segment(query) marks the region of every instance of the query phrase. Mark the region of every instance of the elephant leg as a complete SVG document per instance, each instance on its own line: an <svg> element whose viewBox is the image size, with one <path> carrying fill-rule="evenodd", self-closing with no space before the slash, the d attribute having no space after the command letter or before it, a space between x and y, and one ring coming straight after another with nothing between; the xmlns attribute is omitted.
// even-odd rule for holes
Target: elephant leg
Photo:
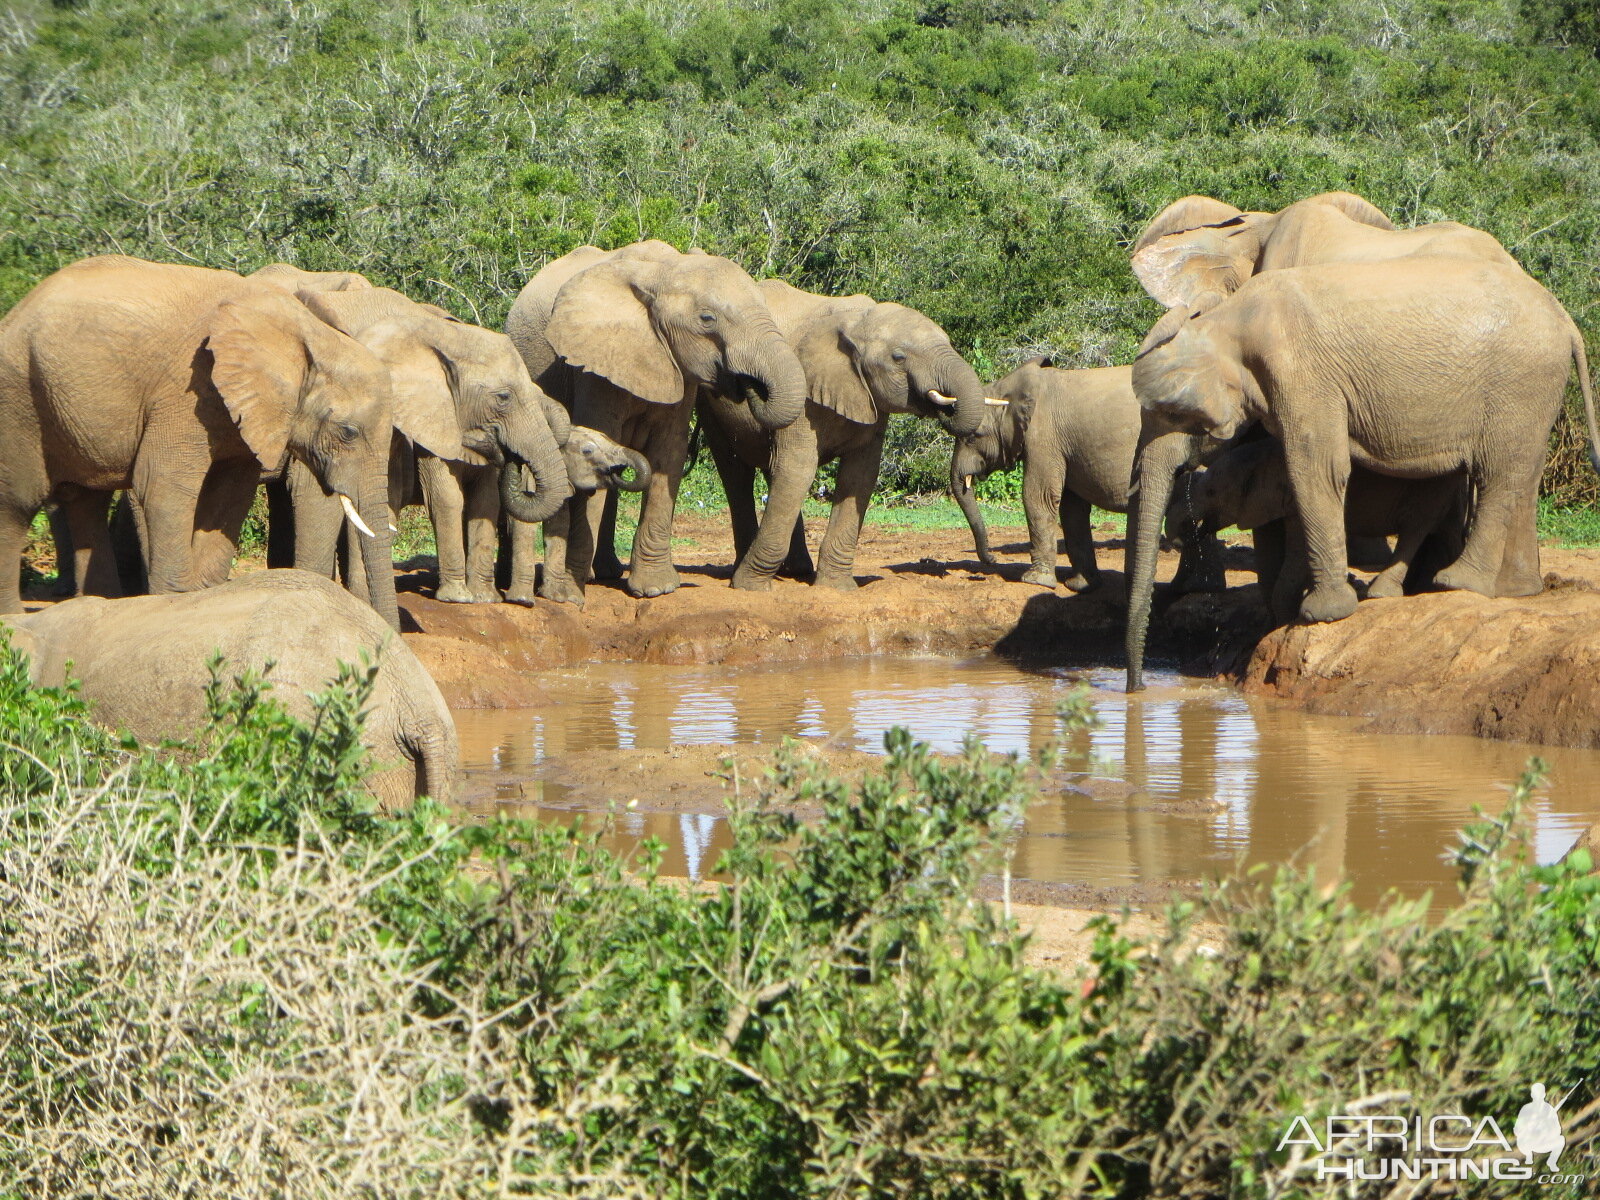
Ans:
<svg viewBox="0 0 1600 1200"><path fill-rule="evenodd" d="M602 580L621 580L624 575L624 567L616 552L616 534L619 497L616 491L605 488L599 524L595 537L595 550L591 577Z"/></svg>
<svg viewBox="0 0 1600 1200"><path fill-rule="evenodd" d="M1041 458L1024 463L1023 502L1029 530L1031 565L1022 577L1022 582L1052 589L1057 585L1058 528L1070 538L1070 532L1057 523L1065 520L1064 502L1065 460Z"/></svg>
<svg viewBox="0 0 1600 1200"><path fill-rule="evenodd" d="M228 580L238 548L242 526L248 514L259 481L259 469L252 459L243 461L228 460L214 464L203 485L196 509L196 526L193 538L193 556L198 584L203 587L215 586Z"/></svg>
<svg viewBox="0 0 1600 1200"><path fill-rule="evenodd" d="M1543 575L1540 562L1537 529L1537 496L1535 491L1528 490L1519 495L1511 511L1508 533L1502 557L1502 566L1496 585L1496 596L1513 597L1539 594L1543 589Z"/></svg>
<svg viewBox="0 0 1600 1200"><path fill-rule="evenodd" d="M537 579L538 548L537 544L538 528L530 523L511 521L504 535L502 544L509 542L509 569L505 599L512 602L530 604L536 593ZM508 548L501 548L496 558L506 555Z"/></svg>
<svg viewBox="0 0 1600 1200"><path fill-rule="evenodd" d="M1277 567L1270 591L1269 606L1274 622L1280 625L1290 624L1299 619L1302 604L1310 584L1307 553L1302 529L1296 517L1286 517L1280 522L1273 522L1280 530L1277 542Z"/></svg>
<svg viewBox="0 0 1600 1200"><path fill-rule="evenodd" d="M1531 577L1537 573L1536 531L1534 524L1537 476L1516 460L1513 447L1496 448L1472 472L1477 495L1463 553L1453 564L1437 573L1436 581L1440 587L1451 590L1469 590L1488 596L1497 596L1504 569L1512 566L1511 575L1535 593L1543 587ZM1534 539L1532 553L1517 543L1520 538Z"/></svg>
<svg viewBox="0 0 1600 1200"><path fill-rule="evenodd" d="M883 439L881 431L866 444L841 456L832 511L819 549L816 585L851 591L857 587L852 571L856 549L867 509L879 475Z"/></svg>
<svg viewBox="0 0 1600 1200"><path fill-rule="evenodd" d="M638 597L654 597L675 591L679 585L679 577L672 560L672 534L675 505L687 459L689 405L680 405L681 412L666 414L651 429L642 451L652 471L651 481L643 495L640 516L633 543L628 580L628 592ZM590 525L592 536L599 536L597 521ZM597 512L601 506L591 498L589 508Z"/></svg>
<svg viewBox="0 0 1600 1200"><path fill-rule="evenodd" d="M149 593L148 570L148 557L149 533L147 520L142 506L134 492L123 490L120 494L111 519L113 543L121 587L124 595L140 595Z"/></svg>
<svg viewBox="0 0 1600 1200"><path fill-rule="evenodd" d="M113 597L121 595L108 521L111 493L64 484L57 491L59 506L67 527L67 550L73 565L73 577L77 584L77 594Z"/></svg>
<svg viewBox="0 0 1600 1200"><path fill-rule="evenodd" d="M1092 507L1089 501L1070 491L1063 491L1060 504L1060 517L1069 562L1074 574L1064 581L1067 588L1075 592L1087 592L1098 588L1101 583L1092 533Z"/></svg>
<svg viewBox="0 0 1600 1200"><path fill-rule="evenodd" d="M29 535L33 515L20 506L8 503L0 505L0 614L19 613L24 611L21 596L21 576L22 558Z"/></svg>
<svg viewBox="0 0 1600 1200"><path fill-rule="evenodd" d="M1301 619L1311 624L1344 619L1354 611L1358 598L1348 578L1345 524L1345 502L1350 466L1343 400L1335 395L1308 395L1293 413L1281 414L1285 461L1296 514L1303 534L1311 586L1299 609Z"/></svg>
<svg viewBox="0 0 1600 1200"><path fill-rule="evenodd" d="M803 513L796 518L790 542L790 548L779 571L783 577L803 580L812 578L815 568L808 546Z"/></svg>
<svg viewBox="0 0 1600 1200"><path fill-rule="evenodd" d="M447 461L433 456L418 454L416 462L417 474L430 520L434 530L438 563L438 584L435 595L438 600L449 603L470 603L475 599L467 580L467 554L464 538L464 499L461 484Z"/></svg>
<svg viewBox="0 0 1600 1200"><path fill-rule="evenodd" d="M495 570L500 541L498 478L494 472L453 466L450 471L464 500L467 584L473 601L477 603L494 603L501 601L501 594L496 585ZM512 530L527 528L530 547L533 527L529 523L512 520Z"/></svg>
<svg viewBox="0 0 1600 1200"><path fill-rule="evenodd" d="M581 608L584 603L583 583L572 574L571 533L575 526L584 526L587 521L587 501L591 498L589 493L576 493L544 524L545 546L543 578L538 587L538 596L551 600L575 604ZM508 597L520 603L529 603L513 588Z"/></svg>
<svg viewBox="0 0 1600 1200"><path fill-rule="evenodd" d="M801 514L801 508L815 478L819 460L816 430L803 420L777 433L774 444L769 493L756 536L738 564L731 585L739 589L765 591L771 588L773 579L792 544L794 526ZM833 534L833 520L830 516L829 535Z"/></svg>
<svg viewBox="0 0 1600 1200"><path fill-rule="evenodd" d="M1259 525L1251 531L1258 590L1263 602L1273 611L1275 593L1284 568L1286 549L1286 523L1284 518ZM1286 623L1293 619L1293 610L1278 623ZM1298 594L1294 598L1294 609L1298 609L1299 598ZM1274 609L1273 617L1279 616Z"/></svg>
<svg viewBox="0 0 1600 1200"><path fill-rule="evenodd" d="M144 512L148 536L146 543L150 593L160 595L194 590L197 582L193 556L196 510L204 480L204 472L187 471L177 464L159 463L147 455L136 460L133 489Z"/></svg>
<svg viewBox="0 0 1600 1200"><path fill-rule="evenodd" d="M702 414L700 427L727 497L736 561L742 560L757 535L759 521L753 492L756 470L738 455L731 441L716 421Z"/></svg>
<svg viewBox="0 0 1600 1200"><path fill-rule="evenodd" d="M77 594L76 552L66 512L60 502L48 507L48 517L56 558L56 582L52 589L52 596L67 597Z"/></svg>

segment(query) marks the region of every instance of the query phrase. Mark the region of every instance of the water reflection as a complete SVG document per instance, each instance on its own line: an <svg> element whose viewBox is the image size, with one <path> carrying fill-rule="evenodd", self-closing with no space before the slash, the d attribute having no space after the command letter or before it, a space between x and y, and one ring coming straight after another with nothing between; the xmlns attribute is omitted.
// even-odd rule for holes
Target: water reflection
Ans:
<svg viewBox="0 0 1600 1200"><path fill-rule="evenodd" d="M1105 885L1191 880L1249 863L1294 861L1313 866L1322 880L1350 878L1359 898L1370 903L1389 887L1453 898L1453 875L1439 856L1477 804L1495 811L1533 748L1466 738L1363 734L1353 720L1310 716L1279 705L1248 700L1225 688L1167 677L1139 697L1124 696L1115 671L1029 673L990 658L965 661L873 658L819 663L703 668L605 664L541 675L554 703L542 710L458 712L465 763L484 803L538 809L570 803L563 791L531 778L541 759L576 751L649 749L698 744L774 744L786 735L826 740L834 746L877 750L885 730L899 723L941 751L955 751L970 733L996 751L1028 752L1057 735L1055 707L1080 677L1092 682L1099 726L1075 745L1090 759L1090 774L1122 781L1122 786L1049 794L1034 807L1016 846L1014 872L1025 879ZM1552 769L1550 786L1530 813L1540 860L1553 861L1600 811L1600 753L1543 748ZM725 836L720 819L709 815L633 813L619 819L614 837L620 849L650 835L668 846L665 870L699 879L712 868Z"/></svg>

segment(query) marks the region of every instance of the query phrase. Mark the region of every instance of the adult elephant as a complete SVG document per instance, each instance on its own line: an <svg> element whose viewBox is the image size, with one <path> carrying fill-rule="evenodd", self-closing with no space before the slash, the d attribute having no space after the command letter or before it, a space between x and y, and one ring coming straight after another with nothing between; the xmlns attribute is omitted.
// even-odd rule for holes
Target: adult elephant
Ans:
<svg viewBox="0 0 1600 1200"><path fill-rule="evenodd" d="M1400 231L1379 208L1349 192L1331 192L1308 198L1277 213L1247 213L1208 196L1188 196L1166 207L1144 230L1133 248L1133 270L1151 297L1171 309L1198 315L1221 303L1257 274L1333 263L1373 263L1440 255L1502 267L1507 280L1523 273L1490 235L1449 221ZM1208 461L1232 443L1176 429L1148 413L1141 435L1129 512L1129 610L1127 639L1131 678L1138 678L1132 664L1142 656L1149 619L1161 522L1177 475ZM1498 593L1508 595L1537 592L1540 575L1534 521L1536 496L1522 496Z"/></svg>
<svg viewBox="0 0 1600 1200"><path fill-rule="evenodd" d="M573 494L563 451L572 427L565 411L534 384L520 355L506 335L459 321L435 306L420 304L389 288L300 293L300 300L317 318L367 347L388 369L394 397L394 440L390 454L389 497L391 509L425 500L435 529L440 576L437 598L450 602L485 602L499 599L493 580L500 512L531 526L546 520ZM291 468L286 483L294 508L294 566L333 576L342 512L329 502L308 472Z"/></svg>
<svg viewBox="0 0 1600 1200"><path fill-rule="evenodd" d="M802 415L806 392L805 373L752 279L731 260L648 241L608 252L585 246L547 265L522 290L510 312L506 328L538 385L567 405L576 424L594 429L643 455L651 472L632 549L627 589L636 596L659 596L680 585L671 554L673 510L687 455L689 422L696 394L702 387L744 405L763 429L781 429ZM584 584L590 576L603 500L594 493L581 493L547 525L545 574L540 595L582 605ZM532 599L512 592L510 600Z"/></svg>
<svg viewBox="0 0 1600 1200"><path fill-rule="evenodd" d="M787 556L793 569L804 570L795 554L805 555L801 508L821 464L839 459L831 517L819 548L816 585L844 589L857 587L851 571L863 518L877 480L888 417L902 412L935 419L958 436L976 431L986 406L982 382L936 323L915 309L862 296L834 298L807 293L775 279L758 285L770 311L804 365L808 398L804 418L782 429L764 428L753 413L718 394L701 397L703 428L729 498L738 561L733 587L765 591ZM758 526L751 487L758 469L770 478L769 496Z"/></svg>
<svg viewBox="0 0 1600 1200"><path fill-rule="evenodd" d="M1023 502L1029 530L1032 563L1021 581L1052 588L1057 584L1057 533L1064 539L1072 571L1063 584L1074 592L1090 591L1101 584L1091 529L1091 507L1126 513L1142 418L1128 366L1068 370L1056 368L1048 357L1027 362L990 388L1004 404L985 413L978 431L956 439L951 459L950 488L970 524L980 562L995 565L973 485L994 472L1024 463ZM1179 574L1190 590L1216 590L1224 586L1220 550L1213 531L1189 539Z"/></svg>
<svg viewBox="0 0 1600 1200"><path fill-rule="evenodd" d="M1594 452L1600 453L1584 347L1579 331L1554 297L1520 270L1460 256L1433 256L1266 272L1198 318L1181 308L1170 311L1148 335L1133 368L1134 389L1147 413L1184 437L1230 438L1256 420L1281 442L1296 516L1304 533L1311 587L1298 609L1303 621L1336 621L1352 612L1357 598L1346 577L1345 492L1352 464L1384 475L1420 479L1465 470L1475 493L1473 517L1462 555L1436 575L1438 585L1494 595L1533 594L1543 586L1538 576L1505 582L1516 538L1532 541L1531 505L1569 372L1576 364ZM1147 603L1157 521L1167 506L1172 473L1152 473L1142 461L1139 486L1150 486L1134 537L1144 594L1130 599L1128 687L1139 687L1145 629L1135 602Z"/></svg>
<svg viewBox="0 0 1600 1200"><path fill-rule="evenodd" d="M378 672L360 737L373 759L368 786L386 806L397 807L424 793L449 801L458 767L457 732L450 712L434 681L409 649L374 612L331 582L302 571L271 570L249 573L214 588L184 594L117 599L79 598L10 620L12 640L28 656L31 679L41 686L62 686L70 677L98 724L130 732L146 743L191 738L205 724L210 657L220 651L230 674L250 669L265 673L277 700L298 716L310 715L310 694L323 689L337 676L340 663L373 662Z"/></svg>
<svg viewBox="0 0 1600 1200"><path fill-rule="evenodd" d="M42 281L0 321L0 564L0 613L21 611L18 565L32 516L52 494L65 505L83 580L110 571L111 551L105 516L110 491L129 489L137 499L150 588L156 593L189 591L225 572L261 471L279 471L290 458L303 463L358 522L369 543L367 583L373 606L392 627L398 627L385 496L391 417L390 375L369 350L313 317L303 304L274 286L228 272L109 256L75 263Z"/></svg>
<svg viewBox="0 0 1600 1200"><path fill-rule="evenodd" d="M1187 541L1231 526L1254 532L1259 585L1277 620L1292 621L1307 586L1304 541L1296 518L1283 448L1274 438L1262 436L1233 447L1187 477L1183 486L1175 490L1166 515L1166 531ZM1462 552L1469 497L1464 472L1422 479L1395 478L1353 466L1346 494L1345 525L1351 562L1368 561L1379 569L1365 589L1365 599L1388 598L1428 589L1437 570L1453 562ZM1392 552L1386 539L1393 534L1397 540ZM1369 544L1361 553L1356 547L1363 539Z"/></svg>

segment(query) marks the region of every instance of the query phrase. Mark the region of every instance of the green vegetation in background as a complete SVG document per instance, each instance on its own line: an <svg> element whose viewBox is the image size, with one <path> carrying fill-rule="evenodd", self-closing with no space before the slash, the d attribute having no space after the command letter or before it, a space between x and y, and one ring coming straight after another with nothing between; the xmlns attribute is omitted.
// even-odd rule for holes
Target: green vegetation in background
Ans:
<svg viewBox="0 0 1600 1200"><path fill-rule="evenodd" d="M1284 869L1171 908L1169 931L1146 953L1101 917L1088 973L1081 980L1027 966L1024 934L973 890L998 863L1041 773L1077 770L1088 750L1084 694L1067 697L1064 745L1027 762L969 747L946 761L894 730L881 766L851 787L787 751L763 779L733 779L721 887L691 890L658 877L659 843L626 865L602 849L601 832L501 817L467 826L430 802L394 816L374 813L356 783L366 767L357 737L371 673L346 669L307 725L288 718L254 678L216 683L210 724L182 756L152 754L97 731L71 693L29 687L20 656L0 644L0 1126L0 1197L56 1194L89 1180L117 1195L212 1194L214 1186L303 1196L509 1194L682 1197L1259 1195L1343 1196L1343 1181L1295 1177L1278 1145L1292 1117L1348 1112L1361 1096L1403 1095L1405 1110L1513 1118L1535 1079L1562 1093L1569 1146L1600 1133L1591 1067L1600 1053L1600 882L1586 860L1535 868L1519 816L1538 783L1525 778L1502 817L1472 823L1453 852L1462 874L1461 904L1430 924L1427 898L1360 911L1322 881ZM1577 1192L1505 1186L1497 1195L1577 1196ZM790 814L797 803L820 814L803 826Z"/></svg>
<svg viewBox="0 0 1600 1200"><path fill-rule="evenodd" d="M257 0L16 0L0 28L0 228L0 307L52 270L83 255L112 252L249 270L278 258L310 268L348 268L496 327L519 288L543 262L587 241L609 247L650 236L731 255L753 272L831 294L863 291L923 308L995 374L1046 350L1065 366L1125 362L1158 313L1127 270L1127 245L1147 219L1176 196L1203 191L1248 209L1275 209L1317 191L1346 187L1367 196L1404 224L1454 218L1489 230L1561 298L1594 342L1600 224L1600 73L1593 6L1576 0L1305 0L1157 7L1140 0L650 0L637 4L543 0L338 0L276 5ZM899 421L885 485L892 494L943 487L942 449L921 469L916 452L944 439L930 424ZM1565 505L1594 500L1598 490L1573 437L1563 437L1546 485Z"/></svg>

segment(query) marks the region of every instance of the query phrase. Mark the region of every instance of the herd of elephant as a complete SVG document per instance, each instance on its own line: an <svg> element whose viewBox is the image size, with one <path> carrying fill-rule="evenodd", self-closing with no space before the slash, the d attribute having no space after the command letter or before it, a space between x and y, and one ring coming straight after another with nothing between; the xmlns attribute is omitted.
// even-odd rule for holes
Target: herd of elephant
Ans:
<svg viewBox="0 0 1600 1200"><path fill-rule="evenodd" d="M1582 338L1563 308L1488 234L1449 221L1402 231L1365 199L1341 191L1261 214L1193 195L1163 209L1134 244L1133 272L1166 309L1130 366L1065 370L1035 359L987 388L933 320L901 304L809 294L776 279L757 282L731 260L650 240L611 251L584 246L544 266L515 299L503 335L350 274L270 265L252 275L111 256L80 261L45 279L0 321L0 562L0 613L20 612L19 563L34 515L53 505L59 546L81 592L109 597L136 582L154 594L191 592L226 581L257 486L270 488L272 562L342 579L392 627L399 627L390 542L400 506L425 502L437 537L441 601L497 601L496 558L509 558L508 600L582 602L589 579L623 573L613 549L616 488L643 492L626 587L641 598L675 590L671 524L695 415L727 489L737 558L733 587L765 590L779 571L813 572L799 513L823 463L839 461L831 515L814 564L815 585L852 589L854 553L893 413L933 418L955 436L950 487L972 522L980 556L991 562L973 480L1022 461L1032 559L1025 581L1055 587L1057 530L1064 534L1073 591L1097 584L1089 507L1128 512L1128 687L1138 689L1162 525L1183 543L1190 582L1220 577L1220 528L1252 529L1264 591L1283 620L1336 621L1355 609L1348 539L1364 538L1380 569L1367 596L1438 586L1504 597L1541 590L1534 516L1539 475L1572 365L1577 367L1593 448L1600 454ZM124 493L121 538L107 517L114 492ZM538 524L546 539L542 575L534 564ZM759 471L768 496L758 517L753 491Z"/></svg>

